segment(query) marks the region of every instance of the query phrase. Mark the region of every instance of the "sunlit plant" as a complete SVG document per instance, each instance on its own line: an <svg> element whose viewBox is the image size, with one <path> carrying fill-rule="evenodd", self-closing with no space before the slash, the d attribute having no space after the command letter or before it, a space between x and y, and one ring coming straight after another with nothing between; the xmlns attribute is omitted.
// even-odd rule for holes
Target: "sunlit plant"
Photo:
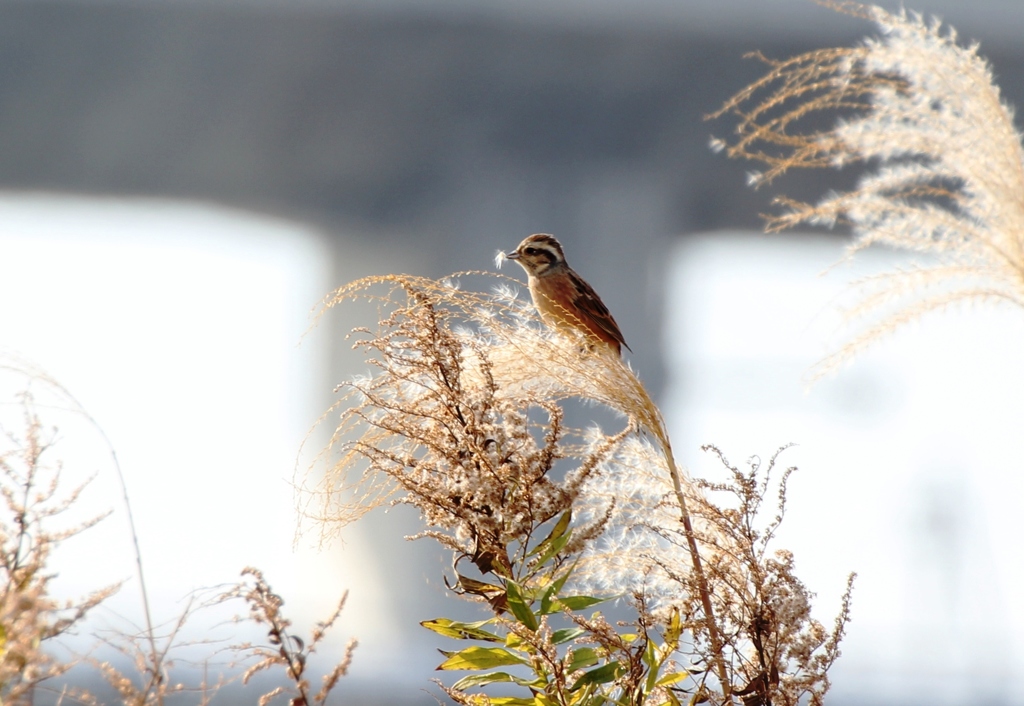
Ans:
<svg viewBox="0 0 1024 706"><path fill-rule="evenodd" d="M746 474L731 468L724 484L693 482L675 462L662 416L634 372L617 357L541 327L532 309L503 288L493 295L465 291L454 285L405 275L363 279L334 292L326 307L361 298L378 304L378 327L354 333L376 372L342 385L344 394L327 418L336 427L328 451L336 463L311 491L307 515L330 533L382 503L404 503L418 508L425 527L417 537L432 537L455 554L451 592L484 605L489 615L474 623L435 618L422 624L442 636L473 643L446 653L439 669L472 673L441 688L459 704L647 704L714 703L775 704L820 703L849 613L849 590L833 629L827 630L810 616L810 594L795 575L792 555L768 548L780 518L788 470L777 485L769 482L775 459L763 470L756 462ZM619 413L623 422L617 431L567 428L563 408L573 401L601 404ZM778 518L762 521L761 502L770 491L779 493ZM612 622L601 608L612 599L629 608L629 619ZM728 495L732 501L716 502L712 495Z"/></svg>

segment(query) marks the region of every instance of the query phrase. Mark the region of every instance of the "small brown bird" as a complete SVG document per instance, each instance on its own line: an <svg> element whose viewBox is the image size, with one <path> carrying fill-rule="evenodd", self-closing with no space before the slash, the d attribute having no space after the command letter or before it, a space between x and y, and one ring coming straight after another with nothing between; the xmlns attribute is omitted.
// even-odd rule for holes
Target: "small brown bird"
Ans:
<svg viewBox="0 0 1024 706"><path fill-rule="evenodd" d="M567 264L561 244L553 236L546 234L534 234L523 240L515 250L504 257L517 262L527 272L529 279L528 284L534 304L545 324L554 329L571 330L581 332L589 338L599 340L621 355L621 345L628 347L614 319L596 292L575 272Z"/></svg>

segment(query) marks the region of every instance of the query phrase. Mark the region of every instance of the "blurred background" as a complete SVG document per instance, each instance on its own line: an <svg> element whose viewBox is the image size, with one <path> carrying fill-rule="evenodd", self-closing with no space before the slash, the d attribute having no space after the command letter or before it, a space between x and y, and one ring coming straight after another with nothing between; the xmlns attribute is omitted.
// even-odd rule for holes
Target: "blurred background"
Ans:
<svg viewBox="0 0 1024 706"><path fill-rule="evenodd" d="M703 118L764 71L747 51L778 58L871 35L872 26L804 0L515 0L493 3L476 0L4 0L0 6L0 350L41 367L71 391L107 435L124 472L158 620L171 620L191 591L231 581L246 564L261 567L300 625L325 617L345 589L352 591L333 648L355 635L362 644L337 694L344 704L434 704L438 642L416 623L455 612L442 584L449 559L426 543L408 544L417 518L399 510L375 514L326 545L296 531L293 479L304 472L318 437L299 451L339 381L367 370L344 338L358 312L335 312L314 328L311 313L328 290L364 275L403 272L434 277L461 270L493 269L493 255L534 232L552 232L564 243L571 263L603 295L634 351L630 361L666 407L680 460L695 473L714 472L699 445L715 442L736 463L795 442L782 460L799 466L783 540L820 600L820 619L830 624L848 570L860 572L845 655L834 670L835 704L1023 704L1024 555L1018 439L1024 389L1020 368L1024 329L1019 312L976 311L933 318L887 341L832 378L807 389L804 371L834 345L828 306L854 274L897 262L884 252L818 277L842 255L844 233L761 236L761 217L776 192L809 199L850 182L851 174L792 174L770 192L747 189L744 165L708 150L710 136L729 134L731 124ZM60 560L62 589L70 593L133 575L131 544L109 456L82 421L60 420L65 465L82 473L100 472L88 501L116 512L91 535L68 543ZM1024 10L1018 0L920 0L911 9L942 16L989 58L1006 102L1024 106ZM130 584L97 618L97 631L140 623L136 588ZM2 414L18 413L7 379Z"/></svg>

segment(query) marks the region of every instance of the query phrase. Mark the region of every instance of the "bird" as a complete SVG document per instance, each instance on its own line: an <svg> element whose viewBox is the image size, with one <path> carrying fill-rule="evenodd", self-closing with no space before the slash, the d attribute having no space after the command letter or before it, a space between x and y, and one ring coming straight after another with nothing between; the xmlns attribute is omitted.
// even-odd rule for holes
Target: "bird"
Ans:
<svg viewBox="0 0 1024 706"><path fill-rule="evenodd" d="M524 239L515 250L503 256L520 265L528 275L528 286L535 306L543 322L554 330L579 332L592 341L599 341L620 356L622 345L630 350L615 320L594 289L567 264L562 246L556 238L549 234L533 234Z"/></svg>

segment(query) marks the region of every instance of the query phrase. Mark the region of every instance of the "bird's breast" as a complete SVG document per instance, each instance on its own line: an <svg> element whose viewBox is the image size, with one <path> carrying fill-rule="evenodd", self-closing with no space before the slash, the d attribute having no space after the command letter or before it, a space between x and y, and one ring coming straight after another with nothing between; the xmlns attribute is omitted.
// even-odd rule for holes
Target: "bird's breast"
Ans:
<svg viewBox="0 0 1024 706"><path fill-rule="evenodd" d="M551 277L545 278L531 277L529 281L529 287L534 304L544 322L550 326L561 326L578 327L580 322L573 320L568 308L572 300L571 284L565 278Z"/></svg>
<svg viewBox="0 0 1024 706"><path fill-rule="evenodd" d="M547 277L529 277L529 287L534 304L543 322L551 328L566 331L572 330L580 332L592 339L596 339L606 344L618 353L620 349L620 341L587 311L580 308L577 302L580 295L579 289L571 276L559 274Z"/></svg>

